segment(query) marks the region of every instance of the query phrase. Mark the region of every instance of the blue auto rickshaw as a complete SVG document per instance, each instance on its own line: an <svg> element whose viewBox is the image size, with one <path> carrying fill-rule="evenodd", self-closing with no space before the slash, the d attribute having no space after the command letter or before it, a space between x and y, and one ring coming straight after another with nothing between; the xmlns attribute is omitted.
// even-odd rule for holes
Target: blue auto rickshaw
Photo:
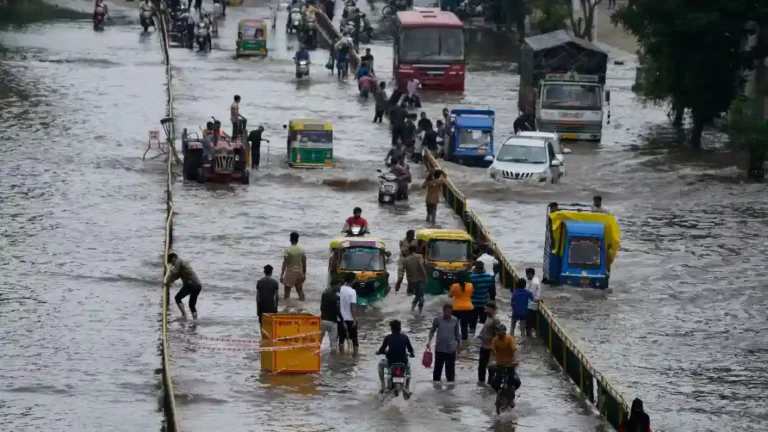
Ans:
<svg viewBox="0 0 768 432"><path fill-rule="evenodd" d="M608 288L611 268L620 247L620 232L618 224L614 216L610 214L591 211L589 206L577 204L566 206L560 205L556 210L548 206L543 263L543 283L577 287L589 287L603 290Z"/></svg>
<svg viewBox="0 0 768 432"><path fill-rule="evenodd" d="M453 122L452 134L444 150L444 159L453 162L468 166L487 168L493 163L494 148L493 143L493 134L495 118L495 112L491 110L459 109L450 110L450 115Z"/></svg>

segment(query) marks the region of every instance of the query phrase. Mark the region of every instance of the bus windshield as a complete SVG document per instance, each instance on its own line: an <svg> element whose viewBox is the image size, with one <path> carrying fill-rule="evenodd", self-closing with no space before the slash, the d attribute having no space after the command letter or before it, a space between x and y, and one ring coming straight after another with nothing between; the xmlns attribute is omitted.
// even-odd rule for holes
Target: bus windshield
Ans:
<svg viewBox="0 0 768 432"><path fill-rule="evenodd" d="M458 62L464 61L464 38L463 29L459 28L408 28L402 30L399 37L399 60L404 63L423 61Z"/></svg>
<svg viewBox="0 0 768 432"><path fill-rule="evenodd" d="M431 261L450 262L468 262L469 260L471 246L469 241L457 240L433 240L429 242L427 254L427 259Z"/></svg>
<svg viewBox="0 0 768 432"><path fill-rule="evenodd" d="M575 237L571 239L568 250L568 265L573 268L578 269L600 269L601 265L601 240L596 238Z"/></svg>
<svg viewBox="0 0 768 432"><path fill-rule="evenodd" d="M601 95L599 86L591 85L558 83L556 84L545 84L543 90L542 109L561 109L584 110L597 110L601 108Z"/></svg>
<svg viewBox="0 0 768 432"><path fill-rule="evenodd" d="M350 248L343 251L341 257L340 270L355 271L383 271L385 267L386 258L380 250L375 248Z"/></svg>

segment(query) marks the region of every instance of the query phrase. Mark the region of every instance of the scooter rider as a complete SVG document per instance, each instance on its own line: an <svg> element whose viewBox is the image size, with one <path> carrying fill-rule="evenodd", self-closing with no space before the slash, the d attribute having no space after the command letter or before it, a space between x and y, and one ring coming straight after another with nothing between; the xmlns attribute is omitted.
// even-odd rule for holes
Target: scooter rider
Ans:
<svg viewBox="0 0 768 432"><path fill-rule="evenodd" d="M381 346L377 352L377 355L385 354L387 358L381 360L378 365L378 373L381 385L380 393L384 393L387 389L384 377L384 369L390 367L394 364L404 364L406 367L406 383L404 391L404 395L406 398L410 397L410 370L408 357L415 358L414 350L407 335L401 333L401 322L397 320L390 321L391 334L385 337Z"/></svg>
<svg viewBox="0 0 768 432"><path fill-rule="evenodd" d="M400 159L405 157L406 149L402 141L399 138L395 145L390 149L385 158L385 164L387 167L394 166Z"/></svg>
<svg viewBox="0 0 768 432"><path fill-rule="evenodd" d="M362 214L362 209L359 207L355 207L353 210L353 215L346 220L342 231L346 233L353 226L357 226L361 227L361 234L367 233L369 232L367 220L361 216Z"/></svg>
<svg viewBox="0 0 768 432"><path fill-rule="evenodd" d="M395 200L408 200L408 186L411 181L410 171L405 163L405 157L403 154L396 162L390 171L397 177L398 189Z"/></svg>
<svg viewBox="0 0 768 432"><path fill-rule="evenodd" d="M296 53L294 59L297 63L301 60L305 60L309 62L310 58L310 56L309 52L306 47L302 44L299 49Z"/></svg>

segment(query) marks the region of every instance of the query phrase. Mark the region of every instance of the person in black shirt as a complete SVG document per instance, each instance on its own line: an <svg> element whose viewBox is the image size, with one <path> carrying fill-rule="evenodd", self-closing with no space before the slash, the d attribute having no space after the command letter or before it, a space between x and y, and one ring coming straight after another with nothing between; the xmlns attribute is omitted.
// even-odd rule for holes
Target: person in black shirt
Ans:
<svg viewBox="0 0 768 432"><path fill-rule="evenodd" d="M329 287L322 293L321 300L321 340L327 334L330 341L331 353L335 353L338 348L338 338L337 331L338 323L343 321L340 311L340 300L338 295L341 285L337 284Z"/></svg>
<svg viewBox="0 0 768 432"><path fill-rule="evenodd" d="M437 134L430 126L425 132L423 140L422 145L433 154L434 158L438 156Z"/></svg>
<svg viewBox="0 0 768 432"><path fill-rule="evenodd" d="M258 281L256 286L257 296L256 295L257 313L260 326L262 322L262 315L265 313L277 313L279 286L278 281L272 277L273 269L272 265L266 265L264 268L264 272L265 276Z"/></svg>
<svg viewBox="0 0 768 432"><path fill-rule="evenodd" d="M416 136L417 131L417 127L414 123L412 118L409 116L406 120L404 128L404 138L403 142L405 146L409 148L413 148L414 144L414 140ZM413 117L415 118L415 114Z"/></svg>
<svg viewBox="0 0 768 432"><path fill-rule="evenodd" d="M365 49L365 53L366 54L361 57L361 61L367 64L370 71L373 73L373 66L374 58L370 51L371 51L369 47Z"/></svg>
<svg viewBox="0 0 768 432"><path fill-rule="evenodd" d="M408 114L405 102L402 103L393 108L390 113L390 120L392 127L392 145L395 145L398 141L399 138L404 141L405 129L405 122Z"/></svg>
<svg viewBox="0 0 768 432"><path fill-rule="evenodd" d="M407 335L401 333L401 323L397 320L390 321L391 334L385 337L381 346L376 355L386 354L386 360L382 359L378 365L378 370L381 386L380 394L386 392L386 384L384 378L384 369L398 363L406 365L406 373L407 377L405 389L405 392L409 393L410 377L410 371L408 357L415 357L414 350Z"/></svg>
<svg viewBox="0 0 768 432"><path fill-rule="evenodd" d="M271 142L267 139L263 139L261 134L265 131L263 126L259 126L258 128L250 132L248 138L251 148L251 168L258 168L260 161L260 145L262 141Z"/></svg>
<svg viewBox="0 0 768 432"><path fill-rule="evenodd" d="M421 112L419 121L418 122L418 127L419 131L425 131L428 129L432 129L433 125L431 121L427 116L426 112Z"/></svg>

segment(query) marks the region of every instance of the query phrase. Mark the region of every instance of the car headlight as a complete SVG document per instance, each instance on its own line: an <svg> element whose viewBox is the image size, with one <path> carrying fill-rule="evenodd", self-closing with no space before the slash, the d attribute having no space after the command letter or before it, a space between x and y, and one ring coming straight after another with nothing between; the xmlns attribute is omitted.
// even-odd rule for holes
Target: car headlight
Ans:
<svg viewBox="0 0 768 432"><path fill-rule="evenodd" d="M439 276L439 272L437 271L433 271L432 276L436 278Z"/></svg>

